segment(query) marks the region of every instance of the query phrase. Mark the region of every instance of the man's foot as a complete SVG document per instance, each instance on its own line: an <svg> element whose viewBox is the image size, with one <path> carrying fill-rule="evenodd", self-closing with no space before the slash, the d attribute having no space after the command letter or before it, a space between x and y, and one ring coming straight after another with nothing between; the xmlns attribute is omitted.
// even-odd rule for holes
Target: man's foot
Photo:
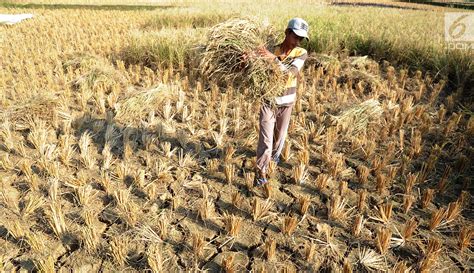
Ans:
<svg viewBox="0 0 474 273"><path fill-rule="evenodd" d="M257 169L256 174L254 181L254 186L262 186L268 183L268 180L266 176L266 175L267 174L262 172L258 170Z"/></svg>
<svg viewBox="0 0 474 273"><path fill-rule="evenodd" d="M278 165L280 161L280 157L273 157L272 160L273 161L277 164L275 165Z"/></svg>
<svg viewBox="0 0 474 273"><path fill-rule="evenodd" d="M268 183L268 182L267 178L261 177L260 178L256 178L254 181L254 186L262 186Z"/></svg>

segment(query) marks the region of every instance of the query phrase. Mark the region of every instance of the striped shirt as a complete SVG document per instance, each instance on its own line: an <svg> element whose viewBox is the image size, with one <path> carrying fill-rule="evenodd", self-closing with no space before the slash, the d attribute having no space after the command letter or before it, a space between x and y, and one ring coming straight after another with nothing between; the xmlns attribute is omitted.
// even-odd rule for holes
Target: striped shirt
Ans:
<svg viewBox="0 0 474 273"><path fill-rule="evenodd" d="M308 55L306 50L300 47L296 47L290 51L290 52L285 58L281 59L278 57L276 61L281 70L289 76L285 85L285 91L283 95L275 98L276 104L280 106L286 106L293 105L296 100L296 91L298 75L299 71L301 70ZM279 46L277 46L273 53L277 56L279 56L282 54L281 50Z"/></svg>

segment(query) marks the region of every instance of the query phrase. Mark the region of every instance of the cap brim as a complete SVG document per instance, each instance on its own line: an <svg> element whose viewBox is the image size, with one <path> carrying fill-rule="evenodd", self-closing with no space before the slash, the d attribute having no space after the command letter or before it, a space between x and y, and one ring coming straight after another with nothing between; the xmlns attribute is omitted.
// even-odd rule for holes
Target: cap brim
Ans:
<svg viewBox="0 0 474 273"><path fill-rule="evenodd" d="M306 39L309 40L308 34L307 31L306 31L302 29L292 29L293 32L298 36Z"/></svg>

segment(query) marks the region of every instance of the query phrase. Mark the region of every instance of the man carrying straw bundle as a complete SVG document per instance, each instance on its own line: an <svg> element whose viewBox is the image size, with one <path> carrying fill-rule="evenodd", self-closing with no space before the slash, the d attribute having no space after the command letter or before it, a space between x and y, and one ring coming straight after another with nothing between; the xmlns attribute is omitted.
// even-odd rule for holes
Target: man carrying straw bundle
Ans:
<svg viewBox="0 0 474 273"><path fill-rule="evenodd" d="M283 94L272 99L264 99L260 109L259 125L260 129L256 157L256 163L257 167L255 181L256 186L264 185L268 182L266 172L270 161L273 160L277 163L279 162L279 157L283 148L289 124L292 108L296 99L296 94L298 74L302 67L308 55L306 50L298 46L303 39L309 39L308 34L308 25L306 21L300 18L294 18L289 21L285 34L285 39L281 44L276 46L272 52L263 46L257 49L255 53L259 56L277 64L277 66L287 77Z"/></svg>

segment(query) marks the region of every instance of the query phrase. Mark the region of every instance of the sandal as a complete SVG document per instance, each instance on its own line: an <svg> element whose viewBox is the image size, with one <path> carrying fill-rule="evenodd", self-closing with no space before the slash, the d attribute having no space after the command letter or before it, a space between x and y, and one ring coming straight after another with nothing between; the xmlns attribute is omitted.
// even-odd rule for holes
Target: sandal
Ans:
<svg viewBox="0 0 474 273"><path fill-rule="evenodd" d="M280 161L280 157L273 157L272 159L276 164L277 165L278 165Z"/></svg>
<svg viewBox="0 0 474 273"><path fill-rule="evenodd" d="M263 177L261 178L256 178L254 181L254 186L262 186L268 183L268 182L267 178L263 178Z"/></svg>

